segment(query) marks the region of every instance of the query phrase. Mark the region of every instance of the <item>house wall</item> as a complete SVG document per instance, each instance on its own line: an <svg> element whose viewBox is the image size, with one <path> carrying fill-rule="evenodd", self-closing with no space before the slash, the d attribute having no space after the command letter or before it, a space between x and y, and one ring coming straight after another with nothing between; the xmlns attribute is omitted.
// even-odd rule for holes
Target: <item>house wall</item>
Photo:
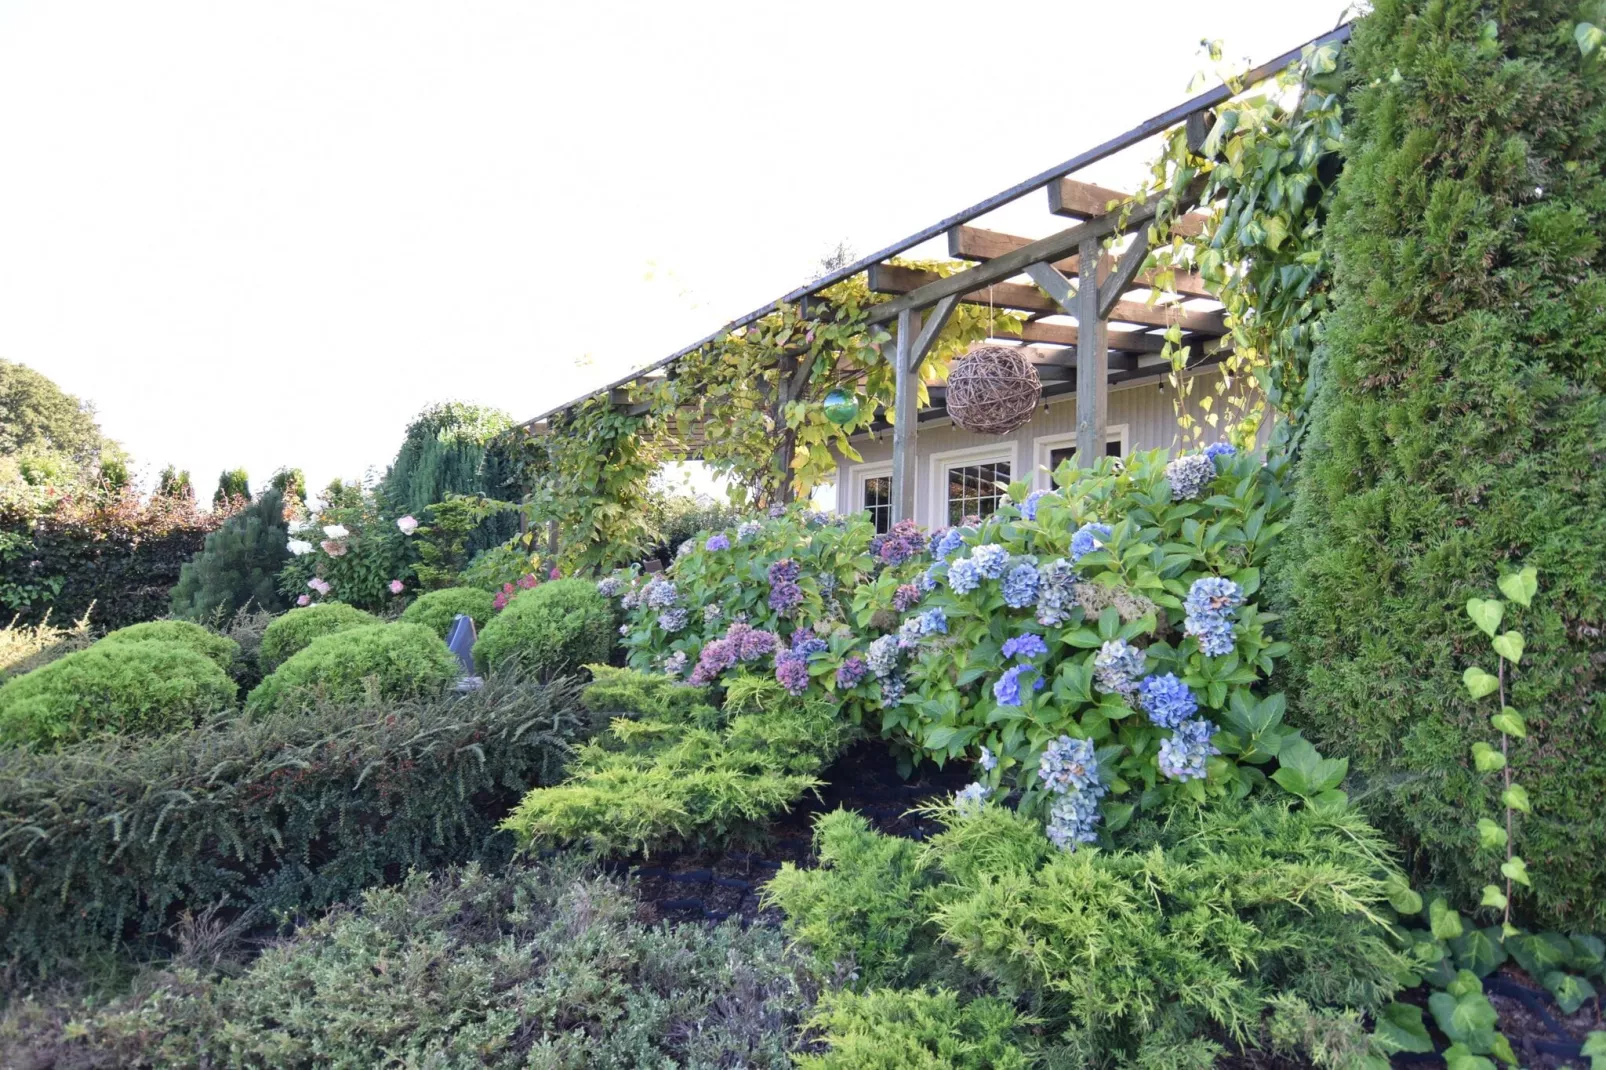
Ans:
<svg viewBox="0 0 1606 1070"><path fill-rule="evenodd" d="M1074 444L1076 415L1075 394L1052 398L1028 424L1007 436L978 435L958 428L947 418L920 424L917 443L918 471L915 492L915 517L922 526L935 527L945 524L946 470L955 463L971 464L1009 459L1013 479L1031 478L1035 487L1049 488L1053 484L1046 467L1049 449ZM1175 449L1177 434L1173 388L1161 377L1113 388L1108 395L1107 429L1123 441L1122 455L1158 448ZM891 473L892 434L888 430L872 440L867 434L852 441L863 462L838 461L836 504L838 512L851 513L862 508L862 480ZM1194 375L1188 406L1190 413L1205 426L1205 444L1223 437L1207 424L1200 398L1213 397L1221 373L1212 367ZM1261 427L1262 440L1269 434L1270 421Z"/></svg>

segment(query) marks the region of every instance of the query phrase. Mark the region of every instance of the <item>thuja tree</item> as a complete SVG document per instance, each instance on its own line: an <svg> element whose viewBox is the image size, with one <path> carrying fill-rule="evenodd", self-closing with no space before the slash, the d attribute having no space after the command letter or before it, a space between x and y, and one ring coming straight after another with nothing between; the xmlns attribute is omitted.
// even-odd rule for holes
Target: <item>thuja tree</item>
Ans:
<svg viewBox="0 0 1606 1070"><path fill-rule="evenodd" d="M458 402L448 402L424 408L408 426L402 443L378 490L393 513L420 516L428 507L453 495L504 497L507 487L493 443L513 426L511 417L501 410ZM517 525L511 517L490 520L470 539L470 549L482 549L510 537Z"/></svg>
<svg viewBox="0 0 1606 1070"><path fill-rule="evenodd" d="M1606 176L1606 66L1575 44L1574 0L1535 0L1519 5L1463 0L1379 0L1353 36L1344 170L1326 240L1336 262L1333 298L1307 438L1297 465L1297 501L1277 578L1298 675L1296 710L1317 743L1344 749L1374 788L1375 807L1414 843L1429 873L1475 905L1488 871L1471 818L1496 808L1498 791L1469 759L1476 741L1500 744L1485 715L1457 685L1466 661L1487 642L1460 608L1520 562L1536 567L1548 586L1524 622L1529 654L1511 695L1536 729L1508 743L1533 803L1521 844L1534 880L1529 919L1593 928L1606 922L1606 673L1601 636L1606 628L1606 397Z"/></svg>

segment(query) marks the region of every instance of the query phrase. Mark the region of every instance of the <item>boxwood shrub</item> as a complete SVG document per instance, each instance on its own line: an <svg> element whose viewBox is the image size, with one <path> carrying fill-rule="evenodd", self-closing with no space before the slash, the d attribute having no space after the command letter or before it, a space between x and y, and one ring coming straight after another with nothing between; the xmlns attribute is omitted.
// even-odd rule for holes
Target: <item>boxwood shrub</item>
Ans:
<svg viewBox="0 0 1606 1070"><path fill-rule="evenodd" d="M188 728L200 718L234 706L238 687L216 663L185 646L169 641L103 643L69 655L0 686L0 744L29 744L40 747L54 747L97 736L123 733L151 734Z"/></svg>
<svg viewBox="0 0 1606 1070"><path fill-rule="evenodd" d="M156 739L122 738L73 746L54 753L0 751L0 960L23 972L49 969L116 949L149 950L185 909L197 912L221 903L227 919L254 905L260 918L324 906L413 868L504 854L513 842L494 825L528 785L555 781L571 743L591 724L571 686L540 686L515 675L497 675L476 692L364 709L320 704L292 716L226 719Z"/></svg>
<svg viewBox="0 0 1606 1070"><path fill-rule="evenodd" d="M461 674L460 666L439 636L420 624L373 624L320 637L279 666L248 695L247 710L254 714L303 708L320 700L351 703L373 700L390 701L418 697L434 697Z"/></svg>
<svg viewBox="0 0 1606 1070"><path fill-rule="evenodd" d="M98 641L97 646L122 643L158 641L176 643L210 659L226 672L230 671L240 654L239 644L198 624L180 620L161 620L135 624L113 631Z"/></svg>
<svg viewBox="0 0 1606 1070"><path fill-rule="evenodd" d="M484 627L494 614L494 595L474 587L452 587L426 592L415 599L401 615L401 621L425 625L444 638L457 615L465 614L472 618L477 629Z"/></svg>
<svg viewBox="0 0 1606 1070"><path fill-rule="evenodd" d="M347 629L380 623L379 618L367 612L341 602L329 602L292 610L271 622L264 633L258 655L259 665L264 672L269 672L319 637Z"/></svg>
<svg viewBox="0 0 1606 1070"><path fill-rule="evenodd" d="M519 593L483 630L475 647L475 661L483 671L509 663L517 663L529 671L547 678L591 663L606 663L613 647L615 622L611 606L590 581L574 579L553 581Z"/></svg>

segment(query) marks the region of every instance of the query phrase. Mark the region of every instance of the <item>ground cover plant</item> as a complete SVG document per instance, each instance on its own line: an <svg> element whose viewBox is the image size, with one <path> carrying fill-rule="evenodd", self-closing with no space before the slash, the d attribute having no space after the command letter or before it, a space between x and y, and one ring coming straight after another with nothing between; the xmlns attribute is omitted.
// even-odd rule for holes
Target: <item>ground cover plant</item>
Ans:
<svg viewBox="0 0 1606 1070"><path fill-rule="evenodd" d="M613 854L651 853L665 848L710 845L750 834L820 783L818 775L847 740L850 728L829 701L795 701L774 680L754 677L732 679L722 706L713 705L708 690L681 684L662 676L596 666L597 681L583 693L586 706L609 723L607 730L579 750L563 784L532 790L504 823L525 841L549 846L576 843Z"/></svg>
<svg viewBox="0 0 1606 1070"><path fill-rule="evenodd" d="M276 1067L350 1066L515 1067L561 1070L578 1067L788 1068L798 1024L812 1005L813 984L775 931L761 927L649 926L637 920L638 905L621 884L559 861L497 870L472 866L432 876L414 872L398 887L376 889L269 947L243 970L184 964L136 984L133 993L99 1009L40 1001L14 1006L0 1021L0 1062L22 1066L47 1057L58 1070L115 1065L149 1067Z"/></svg>
<svg viewBox="0 0 1606 1070"><path fill-rule="evenodd" d="M317 638L278 666L247 696L246 710L254 715L301 709L323 701L357 704L435 697L463 674L456 658L432 630L422 625L398 622L345 629Z"/></svg>
<svg viewBox="0 0 1606 1070"><path fill-rule="evenodd" d="M236 705L237 686L216 662L177 642L150 641L95 644L0 685L0 747L22 745L48 749L112 734L149 735L186 729L201 719Z"/></svg>
<svg viewBox="0 0 1606 1070"><path fill-rule="evenodd" d="M1293 643L1300 722L1321 745L1343 748L1375 791L1368 805L1419 852L1419 863L1463 904L1477 903L1489 875L1473 815L1490 813L1502 789L1466 760L1474 743L1500 743L1484 712L1452 683L1485 640L1460 608L1520 563L1536 567L1547 589L1521 622L1529 653L1512 695L1536 731L1508 743L1535 812L1522 820L1522 853L1535 877L1521 912L1534 922L1596 929L1606 924L1606 719L1600 636L1606 627L1606 473L1599 461L1606 430L1606 275L1602 240L1606 179L1598 165L1606 135L1606 68L1574 33L1581 9L1569 0L1514 5L1387 0L1357 25L1348 53L1352 69L1344 170L1326 238L1337 263L1324 370L1317 384L1277 600Z"/></svg>
<svg viewBox="0 0 1606 1070"><path fill-rule="evenodd" d="M222 903L227 918L256 906L258 923L337 902L371 884L400 877L406 868L506 853L512 840L494 829L503 809L530 785L556 781L569 745L585 735L591 722L568 685L543 686L515 675L499 675L472 694L389 703L371 709L321 703L287 716L227 719L153 739L124 736L43 753L13 748L0 752L0 955L18 975L57 969L123 948L148 952L186 909L198 913Z"/></svg>

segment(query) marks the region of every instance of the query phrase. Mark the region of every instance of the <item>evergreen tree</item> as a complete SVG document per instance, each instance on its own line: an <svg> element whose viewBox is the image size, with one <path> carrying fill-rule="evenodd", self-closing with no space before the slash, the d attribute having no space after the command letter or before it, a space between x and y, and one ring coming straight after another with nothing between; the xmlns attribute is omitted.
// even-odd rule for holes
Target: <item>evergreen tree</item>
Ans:
<svg viewBox="0 0 1606 1070"><path fill-rule="evenodd" d="M156 494L161 497L193 500L194 492L190 474L187 470L177 470L170 463L159 474Z"/></svg>
<svg viewBox="0 0 1606 1070"><path fill-rule="evenodd" d="M228 613L248 604L276 613L286 607L276 585L279 573L289 558L287 526L282 514L283 499L277 490L268 490L251 506L226 520L222 527L207 536L203 550L182 567L180 578L170 597L173 615L199 621L217 612Z"/></svg>
<svg viewBox="0 0 1606 1070"><path fill-rule="evenodd" d="M425 408L409 425L403 442L379 489L391 509L421 517L430 506L456 494L507 500L518 496L510 492L508 459L495 447L496 438L513 427L511 416L499 410L454 401ZM517 531L517 517L509 513L486 519L470 539L469 550L480 550L504 541Z"/></svg>
<svg viewBox="0 0 1606 1070"><path fill-rule="evenodd" d="M306 482L304 473L300 468L280 467L270 479L270 486L284 497L302 501L306 500Z"/></svg>
<svg viewBox="0 0 1606 1070"><path fill-rule="evenodd" d="M220 474L218 485L213 497L214 506L226 505L233 498L241 498L249 500L251 496L247 472L243 467L230 470L226 470Z"/></svg>
<svg viewBox="0 0 1606 1070"><path fill-rule="evenodd" d="M1335 304L1317 377L1309 434L1297 467L1297 502L1276 577L1298 678L1297 710L1317 745L1351 755L1371 805L1415 847L1429 874L1474 904L1490 869L1474 821L1499 811L1498 780L1472 770L1471 745L1500 738L1460 685L1461 673L1487 646L1461 608L1522 564L1537 566L1543 595L1523 624L1528 644L1512 697L1531 729L1510 756L1533 800L1517 827L1517 845L1535 879L1529 920L1593 929L1606 920L1606 492L1606 176L1606 65L1574 44L1574 0L1378 0L1349 45L1354 88L1347 103L1346 162L1327 238L1336 260Z"/></svg>

